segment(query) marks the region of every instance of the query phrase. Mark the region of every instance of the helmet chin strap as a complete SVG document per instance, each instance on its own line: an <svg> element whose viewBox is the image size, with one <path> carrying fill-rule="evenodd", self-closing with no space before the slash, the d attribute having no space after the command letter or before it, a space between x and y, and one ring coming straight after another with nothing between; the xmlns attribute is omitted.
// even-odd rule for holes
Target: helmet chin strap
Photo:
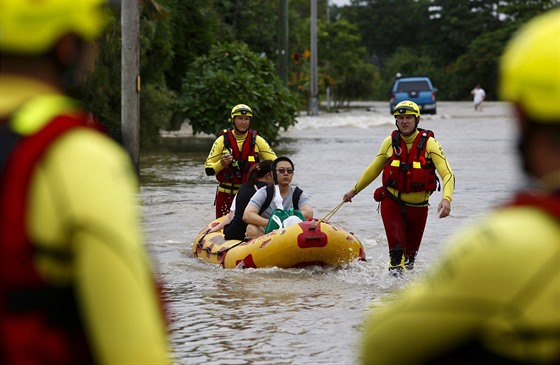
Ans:
<svg viewBox="0 0 560 365"><path fill-rule="evenodd" d="M241 135L247 131L244 132L241 132L237 127L235 121L235 119L232 120L233 129L240 135Z"/></svg>
<svg viewBox="0 0 560 365"><path fill-rule="evenodd" d="M233 125L234 129L238 134L242 135L240 134L243 134L237 127L234 122Z"/></svg>

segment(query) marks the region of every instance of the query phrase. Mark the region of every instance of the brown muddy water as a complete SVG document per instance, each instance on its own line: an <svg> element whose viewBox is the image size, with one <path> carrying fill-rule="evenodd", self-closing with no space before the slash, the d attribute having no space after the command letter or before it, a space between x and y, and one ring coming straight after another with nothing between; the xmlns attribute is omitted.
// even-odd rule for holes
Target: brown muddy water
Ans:
<svg viewBox="0 0 560 365"><path fill-rule="evenodd" d="M423 117L420 126L434 131L449 160L456 177L456 185L450 218L438 219L436 211L442 192L434 192L425 234L414 271L401 278L390 277L387 272L388 251L382 222L371 193L381 183L378 179L334 215L331 222L354 233L364 244L368 260L337 269L312 268L304 269L244 269L225 270L191 257L192 241L200 229L214 217L213 201L216 182L204 174L203 164L213 141L209 136L193 136L186 130L164 139L158 148L143 152L141 158L141 202L147 244L170 298L171 322L171 343L177 364L304 364L359 365L359 349L364 318L372 305L386 304L393 293L423 275L445 250L451 236L470 222L481 219L489 209L504 202L511 190L523 185L514 150L516 132L506 103L486 103L484 112L474 112L470 102L439 102L437 115ZM395 128L386 102L355 104L351 111L298 117L298 125L283 134L282 142L275 148L277 154L290 156L297 167L293 182L309 194L317 218L325 217L340 202L343 194L350 189L377 153L380 143Z"/></svg>

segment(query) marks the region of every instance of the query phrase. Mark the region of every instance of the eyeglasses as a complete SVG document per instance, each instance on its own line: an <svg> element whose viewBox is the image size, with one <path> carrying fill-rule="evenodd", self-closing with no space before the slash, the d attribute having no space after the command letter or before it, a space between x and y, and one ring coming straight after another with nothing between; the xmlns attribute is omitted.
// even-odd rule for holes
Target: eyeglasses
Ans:
<svg viewBox="0 0 560 365"><path fill-rule="evenodd" d="M281 174L285 174L285 173L289 174L293 174L294 170L292 169L279 168L278 170L277 168L277 172Z"/></svg>

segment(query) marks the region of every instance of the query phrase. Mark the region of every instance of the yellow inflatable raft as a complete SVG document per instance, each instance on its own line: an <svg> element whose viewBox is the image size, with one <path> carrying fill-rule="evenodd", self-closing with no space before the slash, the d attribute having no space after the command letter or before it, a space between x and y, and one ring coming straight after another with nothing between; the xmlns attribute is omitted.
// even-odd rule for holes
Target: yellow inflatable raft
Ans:
<svg viewBox="0 0 560 365"><path fill-rule="evenodd" d="M219 264L224 268L262 268L269 267L290 268L310 266L314 265L336 267L358 260L366 261L365 250L360 241L350 232L332 225L327 222L315 220L304 221L298 224L271 232L261 237L247 241L231 240L225 240L222 231L207 233L210 228L218 224L222 218L212 222L203 228L193 242L192 251L194 256L210 263Z"/></svg>

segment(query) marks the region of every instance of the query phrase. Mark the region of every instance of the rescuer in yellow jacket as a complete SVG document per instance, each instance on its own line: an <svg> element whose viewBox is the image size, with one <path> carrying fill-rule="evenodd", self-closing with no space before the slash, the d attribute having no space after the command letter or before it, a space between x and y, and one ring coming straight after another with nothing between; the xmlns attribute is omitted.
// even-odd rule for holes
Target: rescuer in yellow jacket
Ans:
<svg viewBox="0 0 560 365"><path fill-rule="evenodd" d="M518 151L525 171L535 184L516 196L508 205L493 212L455 237L443 261L423 280L412 285L382 307L374 308L366 324L362 349L362 364L560 364L560 10L556 9L538 17L526 24L507 46L500 63L499 93L502 99L511 102L519 131Z"/></svg>
<svg viewBox="0 0 560 365"><path fill-rule="evenodd" d="M443 197L438 205L439 218L445 218L450 214L452 197L455 184L455 178L441 144L434 138L434 132L417 127L420 121L420 110L417 104L407 100L396 104L393 113L397 129L383 141L375 158L365 170L353 188L343 195L343 201L351 202L354 197L382 174L382 186L375 191L374 199L380 203L380 210L387 238L390 259L389 268L392 275L400 275L405 270L412 270L420 247L428 216L428 204L430 196L438 187L437 172L442 179L438 182L443 188Z"/></svg>
<svg viewBox="0 0 560 365"><path fill-rule="evenodd" d="M277 156L266 140L258 134L256 130L250 129L250 125L253 115L253 111L248 105L238 104L231 109L231 128L222 131L222 135L215 140L205 163L205 171L208 176L215 176L219 183L215 198L215 207L216 219L229 213L232 202L241 185L246 182L251 166L266 160L275 160Z"/></svg>
<svg viewBox="0 0 560 365"><path fill-rule="evenodd" d="M76 1L30 0L0 1L0 233L0 364L167 364L171 362L164 315L150 260L143 245L137 202L138 183L128 155L113 141L94 127L91 116L67 95L88 62L93 40L99 35L109 18L103 0Z"/></svg>

